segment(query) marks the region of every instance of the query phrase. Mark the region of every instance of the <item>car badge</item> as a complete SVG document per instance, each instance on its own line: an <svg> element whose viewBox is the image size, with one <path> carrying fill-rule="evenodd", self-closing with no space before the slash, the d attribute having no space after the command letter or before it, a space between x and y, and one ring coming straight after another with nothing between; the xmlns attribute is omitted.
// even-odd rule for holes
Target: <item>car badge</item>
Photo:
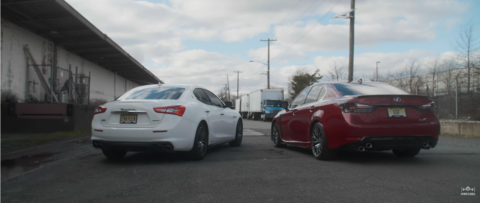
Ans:
<svg viewBox="0 0 480 203"><path fill-rule="evenodd" d="M401 102L401 98L400 97L396 97L395 99L394 97L394 101L398 103Z"/></svg>

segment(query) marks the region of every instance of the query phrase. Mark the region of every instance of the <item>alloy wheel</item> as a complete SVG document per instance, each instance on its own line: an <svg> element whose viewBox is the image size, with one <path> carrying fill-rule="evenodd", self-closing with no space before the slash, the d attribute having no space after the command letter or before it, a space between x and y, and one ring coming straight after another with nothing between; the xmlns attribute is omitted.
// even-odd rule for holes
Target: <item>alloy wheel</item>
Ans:
<svg viewBox="0 0 480 203"><path fill-rule="evenodd" d="M322 140L323 142L322 136L322 132L320 128L316 125L315 125L312 131L312 138L311 143L312 147L312 151L315 157L317 157L321 155L322 151Z"/></svg>

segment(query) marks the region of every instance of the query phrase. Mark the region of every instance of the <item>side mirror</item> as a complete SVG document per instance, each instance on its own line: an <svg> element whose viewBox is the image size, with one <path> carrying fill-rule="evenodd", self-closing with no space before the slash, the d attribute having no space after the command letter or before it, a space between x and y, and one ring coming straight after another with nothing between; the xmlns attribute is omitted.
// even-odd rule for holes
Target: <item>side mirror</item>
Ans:
<svg viewBox="0 0 480 203"><path fill-rule="evenodd" d="M228 101L223 102L225 103L225 107L227 108L231 108L232 106L232 102Z"/></svg>
<svg viewBox="0 0 480 203"><path fill-rule="evenodd" d="M288 102L284 101L280 103L280 107L286 110L287 111L289 111L288 106Z"/></svg>

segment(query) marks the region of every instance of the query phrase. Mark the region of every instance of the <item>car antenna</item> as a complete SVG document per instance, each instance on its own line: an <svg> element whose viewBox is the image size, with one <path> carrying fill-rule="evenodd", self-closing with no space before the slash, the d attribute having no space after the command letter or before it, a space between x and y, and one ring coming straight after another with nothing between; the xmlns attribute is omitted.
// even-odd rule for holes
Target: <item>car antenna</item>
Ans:
<svg viewBox="0 0 480 203"><path fill-rule="evenodd" d="M361 78L358 80L359 84L362 84L362 79Z"/></svg>
<svg viewBox="0 0 480 203"><path fill-rule="evenodd" d="M163 85L162 84L160 81L158 84L159 87Z"/></svg>

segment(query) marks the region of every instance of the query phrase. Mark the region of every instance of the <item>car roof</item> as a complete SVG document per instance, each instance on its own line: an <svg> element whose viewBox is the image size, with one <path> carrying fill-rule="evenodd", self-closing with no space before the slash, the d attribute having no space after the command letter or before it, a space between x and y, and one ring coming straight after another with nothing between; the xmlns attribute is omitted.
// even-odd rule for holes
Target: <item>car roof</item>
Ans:
<svg viewBox="0 0 480 203"><path fill-rule="evenodd" d="M205 89L209 90L208 89L201 86L188 84L161 84L162 87L175 87L192 88L201 88ZM158 86L158 84L153 84L151 85L143 85L146 87ZM140 85L139 87L141 87Z"/></svg>

